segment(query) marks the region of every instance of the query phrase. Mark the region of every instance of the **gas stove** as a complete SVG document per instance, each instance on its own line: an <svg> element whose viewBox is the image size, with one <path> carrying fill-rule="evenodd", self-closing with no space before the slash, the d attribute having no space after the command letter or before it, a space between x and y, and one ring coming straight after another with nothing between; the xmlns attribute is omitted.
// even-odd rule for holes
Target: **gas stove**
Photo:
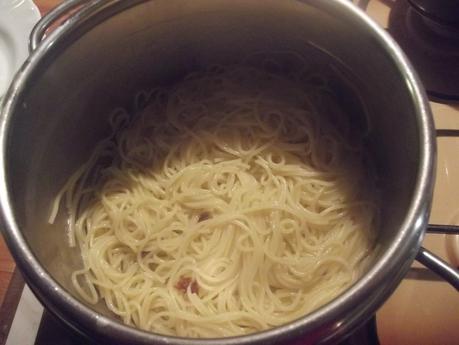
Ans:
<svg viewBox="0 0 459 345"><path fill-rule="evenodd" d="M457 193L459 186L459 105L451 103L459 100L457 90L459 79L459 44L456 33L452 35L420 16L420 12L412 8L406 0L381 0L363 1L355 1L363 6L369 15L395 38L413 63L428 91L434 116L437 133L438 153L436 182L430 224L459 224L459 199ZM355 345L428 345L432 344L459 345L459 295L456 290L428 269L415 262L406 276L393 294L372 319L342 344ZM47 344L71 345L88 344L88 340L83 338L46 312L25 285L5 345L42 345ZM459 268L459 235L427 234L423 246L455 266Z"/></svg>

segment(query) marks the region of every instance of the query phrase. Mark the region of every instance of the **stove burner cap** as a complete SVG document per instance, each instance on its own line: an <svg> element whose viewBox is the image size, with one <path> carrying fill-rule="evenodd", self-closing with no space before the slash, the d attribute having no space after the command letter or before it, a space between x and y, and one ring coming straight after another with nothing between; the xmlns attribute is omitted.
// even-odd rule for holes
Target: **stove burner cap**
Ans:
<svg viewBox="0 0 459 345"><path fill-rule="evenodd" d="M408 0L412 7L421 15L438 24L444 26L448 26L452 30L457 30L459 33L459 1L455 0Z"/></svg>
<svg viewBox="0 0 459 345"><path fill-rule="evenodd" d="M446 15L448 7L440 7L441 4L450 4L450 15L455 10L459 11L459 2L448 0L411 0L407 1L397 0L393 6L389 18L388 31L398 43L407 55L417 71L426 89L429 96L432 100L449 103L459 102L459 17ZM432 6L432 2L438 4Z"/></svg>

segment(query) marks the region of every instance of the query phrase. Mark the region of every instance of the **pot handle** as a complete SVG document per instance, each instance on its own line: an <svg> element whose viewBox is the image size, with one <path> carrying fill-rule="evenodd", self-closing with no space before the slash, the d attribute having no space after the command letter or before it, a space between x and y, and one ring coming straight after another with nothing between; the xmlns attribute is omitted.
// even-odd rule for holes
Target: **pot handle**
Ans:
<svg viewBox="0 0 459 345"><path fill-rule="evenodd" d="M38 46L43 39L45 35L48 30L53 24L57 23L60 18L67 16L71 13L71 11L86 4L91 1L87 0L66 0L46 14L46 15L39 20L32 30L29 39L29 53L32 53Z"/></svg>
<svg viewBox="0 0 459 345"><path fill-rule="evenodd" d="M455 289L459 291L459 271L455 269L443 260L425 248L421 247L417 254L416 259L418 261L452 285Z"/></svg>

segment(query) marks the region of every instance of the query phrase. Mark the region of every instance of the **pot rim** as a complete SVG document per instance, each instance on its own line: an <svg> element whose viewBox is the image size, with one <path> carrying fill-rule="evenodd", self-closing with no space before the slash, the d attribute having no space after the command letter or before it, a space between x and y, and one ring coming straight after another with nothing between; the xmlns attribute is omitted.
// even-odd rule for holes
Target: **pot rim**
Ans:
<svg viewBox="0 0 459 345"><path fill-rule="evenodd" d="M107 9L112 14L146 1L142 0L131 1L128 5L119 0L110 0L103 2L97 2L72 16L69 20L50 34L29 57L15 77L3 100L3 106L0 110L0 209L4 224L4 237L14 257L26 280L41 301L73 327L88 333L95 333L101 338L143 344L151 343L162 344L210 345L229 344L265 344L269 342L282 341L313 331L317 333L318 340L324 336L318 328L326 327L334 329L338 333L347 331L362 319L343 322L345 314L359 306L363 313L374 313L398 284L409 268L419 249L428 220L434 181L434 165L436 152L433 121L426 95L417 75L404 54L392 38L363 12L346 0L331 0L321 6L337 6L364 25L381 46L385 49L404 78L417 118L420 158L418 173L410 206L396 238L389 248L368 272L353 285L332 301L311 313L289 323L264 331L246 335L224 338L204 339L167 336L140 330L123 324L119 321L99 314L72 296L52 278L35 257L16 223L7 182L8 177L6 157L8 153L9 122L18 100L35 68L46 55L51 46L62 44L66 36L89 18L99 18L107 15ZM301 3L310 3L310 0L294 0Z"/></svg>

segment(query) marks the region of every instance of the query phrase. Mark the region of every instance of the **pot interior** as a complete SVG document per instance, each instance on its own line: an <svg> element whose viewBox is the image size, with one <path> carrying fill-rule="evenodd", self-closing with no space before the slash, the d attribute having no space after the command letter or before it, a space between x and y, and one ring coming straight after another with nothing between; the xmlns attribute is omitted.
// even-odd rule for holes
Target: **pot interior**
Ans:
<svg viewBox="0 0 459 345"><path fill-rule="evenodd" d="M108 133L107 117L115 107L131 107L136 91L172 83L191 71L216 63L225 64L241 61L259 52L278 54L287 51L300 55L315 69L320 69L329 75L346 114L357 127L368 132L366 139L373 159L381 193L381 219L379 233L379 249L382 254L397 239L411 202L419 171L420 151L418 121L408 83L391 56L362 23L333 1L277 1L235 0L231 1L213 0L157 0L105 5L88 15L76 26L63 31L61 37L53 36L54 42L40 58L34 57L35 65L17 98L8 129L8 143L6 155L7 181L15 219L33 253L41 264L58 283L78 299L69 279L72 271L81 266L80 252L67 246L65 211L61 212L53 226L47 222L53 198L69 177L89 156L96 143ZM110 316L104 305L98 305L98 311Z"/></svg>

